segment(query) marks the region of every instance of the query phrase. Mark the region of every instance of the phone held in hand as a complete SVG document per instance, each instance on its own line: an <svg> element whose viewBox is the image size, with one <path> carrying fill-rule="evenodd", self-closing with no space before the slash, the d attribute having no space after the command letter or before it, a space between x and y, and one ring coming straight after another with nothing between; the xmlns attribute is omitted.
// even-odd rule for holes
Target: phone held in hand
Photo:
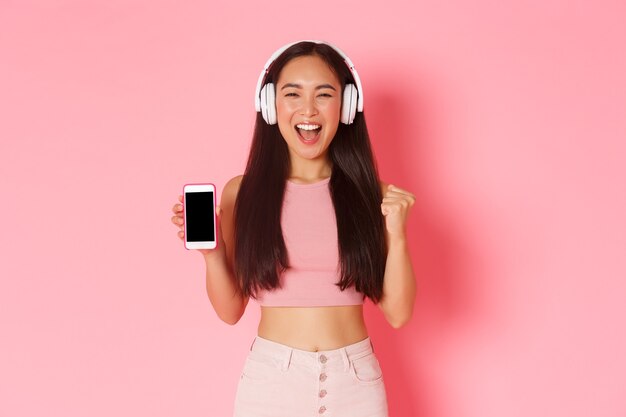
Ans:
<svg viewBox="0 0 626 417"><path fill-rule="evenodd" d="M184 241L186 249L215 249L217 245L217 237L215 203L215 186L212 184L185 184L183 191L184 223Z"/></svg>

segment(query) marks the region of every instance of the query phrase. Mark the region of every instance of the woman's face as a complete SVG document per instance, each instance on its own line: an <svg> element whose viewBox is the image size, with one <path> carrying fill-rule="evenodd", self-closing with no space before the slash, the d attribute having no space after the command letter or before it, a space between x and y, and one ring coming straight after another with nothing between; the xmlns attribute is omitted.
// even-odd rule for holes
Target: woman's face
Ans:
<svg viewBox="0 0 626 417"><path fill-rule="evenodd" d="M333 139L337 130L340 118L341 98L341 85L336 75L331 69L326 62L317 56L300 56L289 61L280 72L276 87L276 106L278 127L289 148L292 161L295 156L306 159L325 158L328 147Z"/></svg>

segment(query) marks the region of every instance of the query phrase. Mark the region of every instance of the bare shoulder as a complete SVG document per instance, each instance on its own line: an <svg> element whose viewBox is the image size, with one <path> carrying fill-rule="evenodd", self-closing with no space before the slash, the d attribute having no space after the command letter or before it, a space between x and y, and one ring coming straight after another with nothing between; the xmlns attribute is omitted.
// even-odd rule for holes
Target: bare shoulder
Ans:
<svg viewBox="0 0 626 417"><path fill-rule="evenodd" d="M222 192L221 201L221 206L222 210L230 209L234 206L243 175L239 175L232 178L225 184Z"/></svg>
<svg viewBox="0 0 626 417"><path fill-rule="evenodd" d="M380 180L379 179L379 183L381 190L381 194L384 196L386 193L389 185L387 182Z"/></svg>
<svg viewBox="0 0 626 417"><path fill-rule="evenodd" d="M227 191L233 193L233 191L236 195L244 175L237 175L229 180L226 184L225 183L224 190L225 194Z"/></svg>
<svg viewBox="0 0 626 417"><path fill-rule="evenodd" d="M231 266L233 265L234 257L234 243L235 239L234 232L234 208L242 176L236 176L228 181L224 186L221 196L220 210L220 228L225 245L228 259Z"/></svg>

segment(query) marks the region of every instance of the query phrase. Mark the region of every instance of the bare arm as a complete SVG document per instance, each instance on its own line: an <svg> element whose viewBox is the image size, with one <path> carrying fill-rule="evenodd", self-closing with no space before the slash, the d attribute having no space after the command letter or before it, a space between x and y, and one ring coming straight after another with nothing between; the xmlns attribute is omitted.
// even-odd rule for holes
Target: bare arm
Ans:
<svg viewBox="0 0 626 417"><path fill-rule="evenodd" d="M414 204L415 198L411 193L394 186L389 187L383 183L383 201L381 205L381 210L385 216L386 234L388 249L383 287L383 296L378 306L383 312L388 322L395 328L399 328L406 324L411 319L416 295L416 284L406 237L406 220L410 207Z"/></svg>
<svg viewBox="0 0 626 417"><path fill-rule="evenodd" d="M204 257L206 268L206 289L211 303L219 318L230 325L238 322L245 310L250 297L243 297L233 273L233 250L234 244L233 209L239 187L241 176L232 179L226 184L222 193L221 207L217 207L218 244L216 249L197 249ZM178 235L180 239L184 241L184 220L182 204L174 204L172 222L179 227ZM183 196L179 195L179 202L183 203Z"/></svg>
<svg viewBox="0 0 626 417"><path fill-rule="evenodd" d="M240 291L239 285L234 275L234 264L233 260L234 246L234 218L233 213L234 205L241 180L241 175L230 180L225 186L222 193L220 207L219 223L218 250L203 254L206 266L206 290L211 303L219 318L225 322L232 325L236 324L245 312L249 297L243 297Z"/></svg>

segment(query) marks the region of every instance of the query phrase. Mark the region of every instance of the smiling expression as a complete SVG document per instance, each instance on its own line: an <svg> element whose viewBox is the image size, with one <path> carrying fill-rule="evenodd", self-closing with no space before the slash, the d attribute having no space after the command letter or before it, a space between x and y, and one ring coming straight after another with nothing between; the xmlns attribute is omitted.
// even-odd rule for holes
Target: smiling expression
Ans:
<svg viewBox="0 0 626 417"><path fill-rule="evenodd" d="M289 61L281 70L276 86L276 106L278 126L282 136L288 145L291 158L297 157L305 159L310 159L326 158L327 150L335 135L340 118L341 98L341 85L337 76L325 61L317 56L300 56Z"/></svg>

